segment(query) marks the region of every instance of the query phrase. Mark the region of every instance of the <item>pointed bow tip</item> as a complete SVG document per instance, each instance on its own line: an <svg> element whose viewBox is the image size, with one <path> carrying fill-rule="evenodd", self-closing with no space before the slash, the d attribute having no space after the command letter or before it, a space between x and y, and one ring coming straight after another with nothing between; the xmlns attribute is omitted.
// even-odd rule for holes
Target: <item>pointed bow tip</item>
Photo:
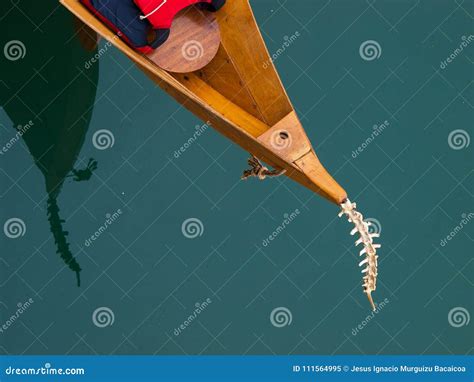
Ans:
<svg viewBox="0 0 474 382"><path fill-rule="evenodd" d="M342 204L347 198L347 193L326 170L321 163L313 150L295 162L295 164L305 175L309 183L308 187L332 202L338 205Z"/></svg>

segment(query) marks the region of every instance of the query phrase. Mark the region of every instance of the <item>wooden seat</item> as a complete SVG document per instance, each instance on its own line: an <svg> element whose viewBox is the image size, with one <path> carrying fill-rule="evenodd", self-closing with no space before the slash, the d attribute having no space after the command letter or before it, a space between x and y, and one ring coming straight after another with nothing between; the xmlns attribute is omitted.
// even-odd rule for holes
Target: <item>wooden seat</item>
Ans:
<svg viewBox="0 0 474 382"><path fill-rule="evenodd" d="M176 73L189 73L203 68L216 56L221 40L219 28L215 15L211 12L200 10L197 6L192 6L181 11L175 18L173 22L168 40L147 57L162 69Z"/></svg>

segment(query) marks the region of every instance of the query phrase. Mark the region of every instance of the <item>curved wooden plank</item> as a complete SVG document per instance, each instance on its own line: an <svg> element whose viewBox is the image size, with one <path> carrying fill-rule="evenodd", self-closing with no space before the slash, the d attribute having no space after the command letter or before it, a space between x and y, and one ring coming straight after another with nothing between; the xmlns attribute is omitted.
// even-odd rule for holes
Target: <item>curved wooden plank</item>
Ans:
<svg viewBox="0 0 474 382"><path fill-rule="evenodd" d="M205 121L209 121L212 127L246 150L275 168L286 169L285 175L333 202L340 205L347 197L346 193L322 166L306 136L282 85L264 44L247 0L230 0L218 13L217 18L221 32L222 48L217 56L203 70L183 74L171 73L158 67L147 57L133 50L118 38L83 7L78 0L60 0L66 7L90 27L107 39L131 59L155 82L185 107ZM294 135L296 140L302 140L304 144L295 146L297 151L280 150L269 144L264 144L266 135L271 129L282 130ZM221 74L229 80L209 80L209 76L216 76ZM255 104L255 109L246 106Z"/></svg>

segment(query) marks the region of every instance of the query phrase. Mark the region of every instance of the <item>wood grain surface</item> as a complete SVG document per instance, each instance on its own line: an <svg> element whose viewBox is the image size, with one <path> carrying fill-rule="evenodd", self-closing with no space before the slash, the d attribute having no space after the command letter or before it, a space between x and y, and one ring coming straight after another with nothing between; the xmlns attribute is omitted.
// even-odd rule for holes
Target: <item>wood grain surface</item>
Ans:
<svg viewBox="0 0 474 382"><path fill-rule="evenodd" d="M210 12L199 10L195 5L182 10L175 18L172 25L170 35L166 42L147 57L161 68L170 72L179 73L188 73L201 69L211 62L217 54L221 40L219 28L217 21L214 14Z"/></svg>
<svg viewBox="0 0 474 382"><path fill-rule="evenodd" d="M255 20L248 0L231 0L216 14L217 24L205 22L198 18L193 20L198 24L203 21L206 28L215 27L217 33L221 33L222 41L219 45L207 32L201 43L209 39L210 45L215 47L215 53L207 51L199 58L209 62L202 71L197 69L180 55L183 44L198 32L189 21L190 14L185 18L174 19L182 23L183 35L175 37L177 46L172 54L167 57L166 70L145 56L133 50L97 19L76 0L61 0L59 1L91 28L108 40L132 60L155 82L185 107L222 134L247 151L277 169L286 169L285 175L333 202L340 205L347 197L346 193L324 168L306 137L302 126L296 115L267 50ZM296 139L295 143L302 140L308 152L303 154L298 144L298 160L287 151L283 152L263 143L259 138L272 128L286 132L291 139ZM207 18L215 15L202 12ZM292 135L296 128L299 134ZM178 33L179 28L175 28L174 33ZM171 69L176 64L175 72ZM173 57L177 62L171 63Z"/></svg>

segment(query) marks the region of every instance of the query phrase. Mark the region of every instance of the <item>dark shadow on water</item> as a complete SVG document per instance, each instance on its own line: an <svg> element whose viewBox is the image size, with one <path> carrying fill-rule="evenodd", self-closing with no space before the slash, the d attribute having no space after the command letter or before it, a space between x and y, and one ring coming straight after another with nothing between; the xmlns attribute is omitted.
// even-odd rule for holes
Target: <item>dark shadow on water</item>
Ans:
<svg viewBox="0 0 474 382"><path fill-rule="evenodd" d="M4 54L0 61L0 106L4 109L16 128L32 124L21 136L36 164L44 176L47 195L46 202L48 220L58 253L67 266L76 274L79 286L81 268L71 251L67 232L64 227L65 220L61 218L58 198L65 180L70 176L75 181L89 180L98 163L92 158L84 169L74 169L75 165L89 127L96 95L98 76L98 64L94 64L85 69L85 65L97 52L97 35L75 18L55 0L23 0L15 8L10 1L4 0L0 6L0 15L8 15L1 21L2 51L5 44L11 41L19 41L16 46L23 58L10 59ZM12 58L16 54L12 49Z"/></svg>

